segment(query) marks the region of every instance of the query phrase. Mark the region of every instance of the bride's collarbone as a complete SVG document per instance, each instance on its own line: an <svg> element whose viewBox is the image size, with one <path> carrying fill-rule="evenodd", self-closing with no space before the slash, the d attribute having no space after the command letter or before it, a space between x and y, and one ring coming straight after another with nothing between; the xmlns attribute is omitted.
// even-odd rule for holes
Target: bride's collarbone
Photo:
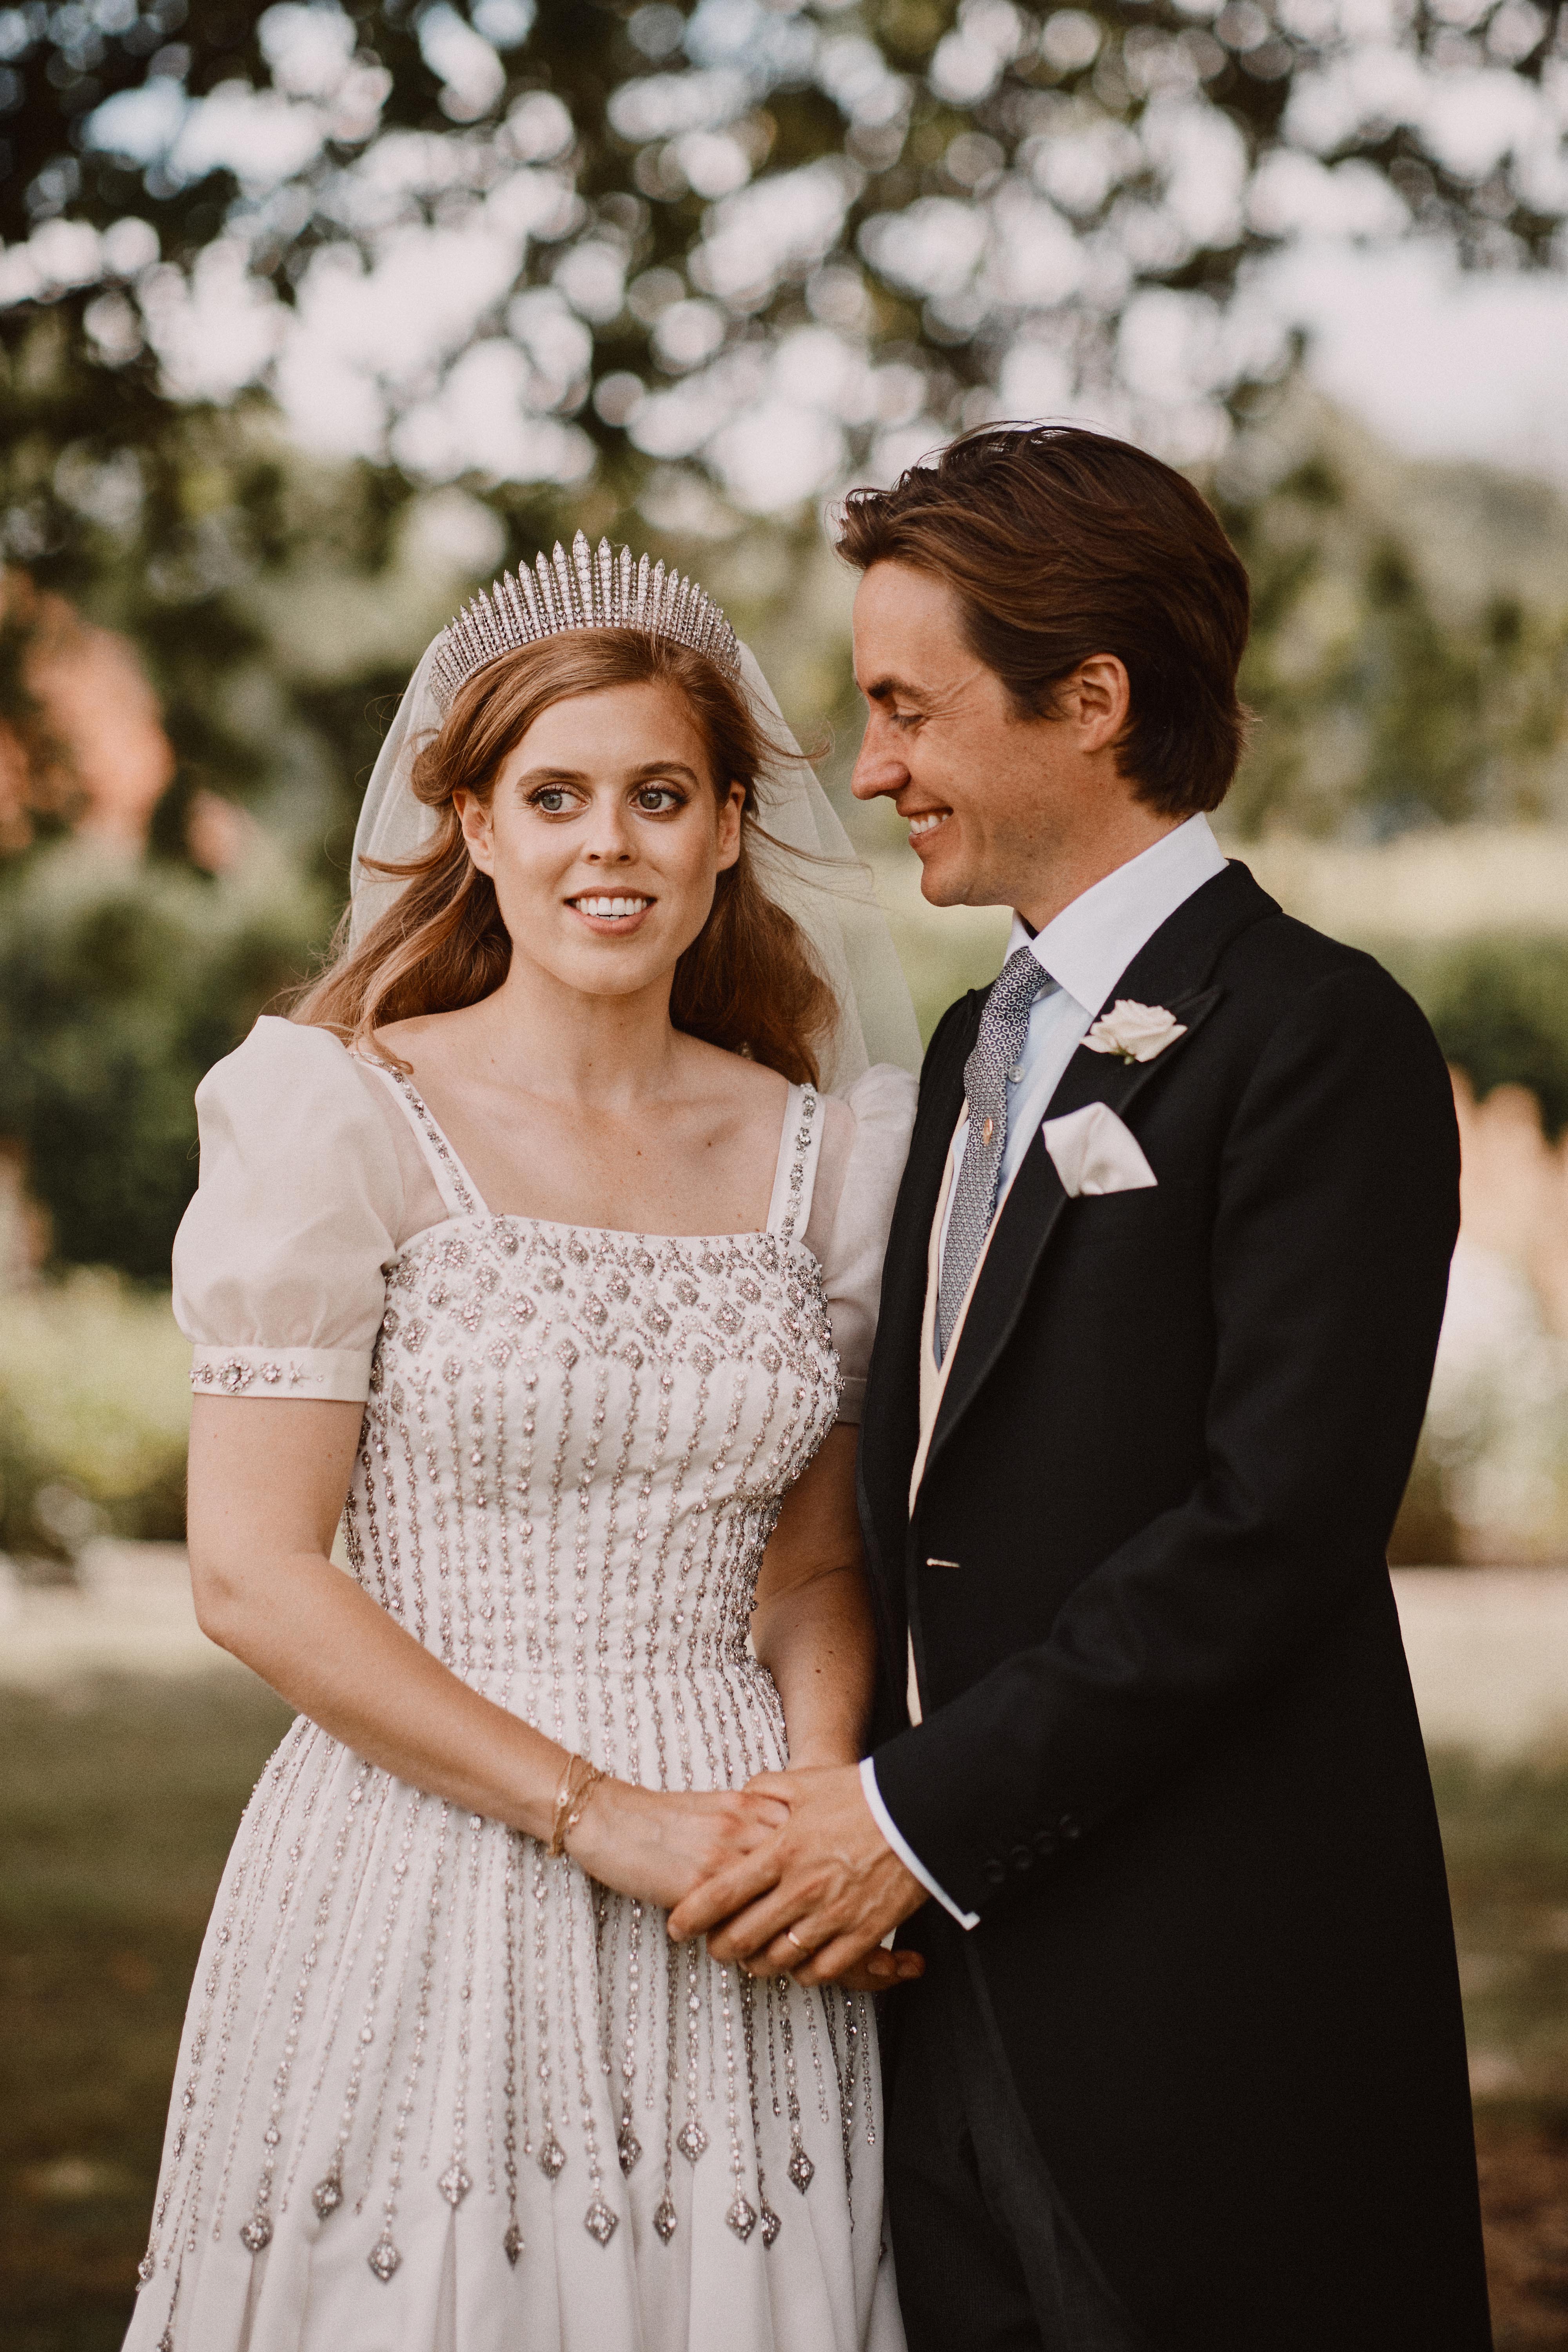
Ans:
<svg viewBox="0 0 1568 2352"><path fill-rule="evenodd" d="M392 1025L377 1041L407 1065L414 1092L490 1213L587 1227L677 1234L761 1230L767 1221L789 1097L788 1083L775 1071L679 1032L674 1055L655 1057L663 1081L641 1092L636 1068L612 1095L605 1069L577 1092L563 1083L565 1058L531 1070L527 1055L518 1063L470 1013L455 1013Z"/></svg>
<svg viewBox="0 0 1568 2352"><path fill-rule="evenodd" d="M777 1103L652 1105L631 1118L591 1106L520 1097L451 1102L442 1124L492 1214L598 1228L677 1234L762 1230L767 1222L784 1101L782 1083Z"/></svg>

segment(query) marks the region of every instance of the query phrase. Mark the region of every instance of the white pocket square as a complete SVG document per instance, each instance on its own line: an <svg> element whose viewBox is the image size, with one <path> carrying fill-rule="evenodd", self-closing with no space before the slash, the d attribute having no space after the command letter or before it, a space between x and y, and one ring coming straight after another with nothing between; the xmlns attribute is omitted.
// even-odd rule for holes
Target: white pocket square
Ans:
<svg viewBox="0 0 1568 2352"><path fill-rule="evenodd" d="M1156 1186L1157 1180L1137 1140L1114 1111L1103 1103L1093 1103L1066 1116L1043 1122L1043 1139L1068 1196L1095 1196Z"/></svg>

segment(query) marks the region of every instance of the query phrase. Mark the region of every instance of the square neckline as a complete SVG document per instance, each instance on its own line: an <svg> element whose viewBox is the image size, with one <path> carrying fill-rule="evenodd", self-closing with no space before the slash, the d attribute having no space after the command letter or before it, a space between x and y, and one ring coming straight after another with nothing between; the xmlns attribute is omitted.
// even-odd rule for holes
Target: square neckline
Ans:
<svg viewBox="0 0 1568 2352"><path fill-rule="evenodd" d="M391 1064L346 1048L354 1061L383 1076L416 1137L448 1217L441 1222L482 1221L524 1224L541 1230L634 1240L718 1244L771 1239L785 1246L803 1249L824 1129L819 1090L788 1082L766 1222L759 1228L675 1234L542 1218L527 1213L493 1211L411 1077Z"/></svg>

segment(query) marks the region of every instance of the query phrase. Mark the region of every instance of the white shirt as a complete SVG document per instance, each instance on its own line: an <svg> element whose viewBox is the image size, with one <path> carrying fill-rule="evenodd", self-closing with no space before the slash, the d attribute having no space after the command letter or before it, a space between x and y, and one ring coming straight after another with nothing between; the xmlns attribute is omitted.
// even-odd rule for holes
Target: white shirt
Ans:
<svg viewBox="0 0 1568 2352"><path fill-rule="evenodd" d="M1009 1098L1009 1121L991 1232L1034 1137L1076 1050L1131 962L1176 909L1227 864L1203 814L1190 818L1080 895L1032 938L1016 915L1006 953L1027 947L1058 987L1034 1003ZM881 1832L910 1870L963 1927L973 1927L979 1915L960 1911L910 1847L889 1814L877 1784L871 1758L859 1766L867 1801ZM962 1113L950 1147L942 1248L968 1131L967 1112Z"/></svg>

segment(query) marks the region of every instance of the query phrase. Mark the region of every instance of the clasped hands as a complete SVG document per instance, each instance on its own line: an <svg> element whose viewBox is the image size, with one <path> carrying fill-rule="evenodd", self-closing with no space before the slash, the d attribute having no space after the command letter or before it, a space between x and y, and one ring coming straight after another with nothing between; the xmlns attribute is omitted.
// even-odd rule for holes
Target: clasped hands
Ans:
<svg viewBox="0 0 1568 2352"><path fill-rule="evenodd" d="M926 1900L926 1890L889 1845L871 1814L856 1765L828 1764L758 1775L741 1794L763 1802L747 1842L686 1893L669 1914L669 1935L677 1941L705 1933L714 1959L739 1965L752 1976L787 1975L805 1987L834 1982L851 1990L879 1990L923 1973L920 1954L882 1948L882 1938Z"/></svg>

